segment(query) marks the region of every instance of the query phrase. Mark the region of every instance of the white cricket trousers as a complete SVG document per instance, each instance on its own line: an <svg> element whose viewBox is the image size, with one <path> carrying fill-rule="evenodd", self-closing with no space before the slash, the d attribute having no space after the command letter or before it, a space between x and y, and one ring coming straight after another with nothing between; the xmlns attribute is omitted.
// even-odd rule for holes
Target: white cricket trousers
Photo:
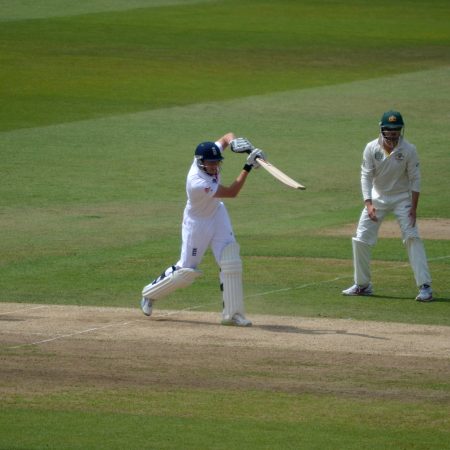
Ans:
<svg viewBox="0 0 450 450"><path fill-rule="evenodd" d="M184 213L182 229L182 240L181 255L179 260L176 264L177 267L195 269L201 262L207 249L210 247L214 255L217 264L220 265L220 261L223 250L229 244L236 241L229 216L226 208L224 204L220 203L218 209L212 218L192 218L188 214Z"/></svg>
<svg viewBox="0 0 450 450"><path fill-rule="evenodd" d="M431 284L431 278L423 242L420 238L417 224L413 227L411 224L409 214L411 207L411 199L409 193L387 196L388 195L378 196L374 193L372 202L376 210L376 214L378 218L377 222L370 220L366 207L362 211L355 236L352 240L354 268L354 280L356 284L364 286L368 285L371 280L370 266L371 258L371 249L377 243L379 229L381 224L388 213L393 212L400 226L403 242L406 247L409 259L414 275L417 287L423 284Z"/></svg>

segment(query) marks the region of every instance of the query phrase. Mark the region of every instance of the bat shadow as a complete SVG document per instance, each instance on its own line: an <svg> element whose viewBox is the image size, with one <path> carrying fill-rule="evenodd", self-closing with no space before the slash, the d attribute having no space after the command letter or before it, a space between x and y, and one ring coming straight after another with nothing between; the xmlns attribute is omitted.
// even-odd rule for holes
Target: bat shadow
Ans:
<svg viewBox="0 0 450 450"><path fill-rule="evenodd" d="M384 340L388 340L388 338L377 336L373 336L368 334L362 333L356 333L350 332L346 330L334 330L312 329L305 329L300 327L279 325L257 325L253 328L259 328L268 331L278 333L304 334L307 335L344 335L362 337L371 339Z"/></svg>

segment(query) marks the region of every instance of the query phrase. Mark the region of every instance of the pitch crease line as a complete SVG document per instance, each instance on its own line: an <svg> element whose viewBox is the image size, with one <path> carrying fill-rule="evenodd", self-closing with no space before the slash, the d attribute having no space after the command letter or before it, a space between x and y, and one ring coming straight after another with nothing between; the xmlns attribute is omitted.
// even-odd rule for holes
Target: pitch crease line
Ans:
<svg viewBox="0 0 450 450"><path fill-rule="evenodd" d="M14 349L33 345L37 345L54 341L61 339L68 338L79 335L87 333L101 330L112 327L128 325L134 321L129 322L119 323L114 323L99 327L94 327L89 329L83 330L76 332L67 334L59 335L58 336L30 343L22 344L15 346L9 347L10 349Z"/></svg>
<svg viewBox="0 0 450 450"><path fill-rule="evenodd" d="M9 347L10 349L14 349L32 345L37 345L54 341L65 338L83 334L108 328L116 326L124 326L134 322L133 321L129 322L109 324L101 327L96 327L74 333L66 334L43 340L25 344ZM291 290L301 289L322 284L338 281L344 279L351 278L351 276L340 276L332 279L320 281L313 283L309 283L294 287L276 290L245 296L247 298L262 296L274 293L285 292ZM195 309L198 309L205 305L197 305L195 306L188 307L181 310L170 312L153 317L159 319ZM51 306L52 305L43 305L0 314L1 315L11 314L18 311L31 310L43 308ZM450 255L427 259L430 261L436 261L450 258ZM397 266L397 268L409 266L409 263L404 263ZM212 302L208 304L211 305L216 302ZM56 305L60 307L64 305Z"/></svg>
<svg viewBox="0 0 450 450"><path fill-rule="evenodd" d="M30 310L34 310L38 309L47 308L52 305L42 305L33 307L18 309L13 311L9 311L0 313L0 316L18 313L19 312L25 312Z"/></svg>
<svg viewBox="0 0 450 450"><path fill-rule="evenodd" d="M333 279L325 280L312 283L309 283L298 286L269 291L264 292L245 296L245 298L250 298L268 295L270 294L277 293L306 288L323 284L330 283L341 280L351 278L354 276L346 275L348 276L340 276ZM450 255L438 257L428 259L429 262L441 260L450 258ZM411 264L408 263L403 263L396 266L396 268L400 268L407 267ZM372 270L372 273L375 273L383 269L375 270Z"/></svg>

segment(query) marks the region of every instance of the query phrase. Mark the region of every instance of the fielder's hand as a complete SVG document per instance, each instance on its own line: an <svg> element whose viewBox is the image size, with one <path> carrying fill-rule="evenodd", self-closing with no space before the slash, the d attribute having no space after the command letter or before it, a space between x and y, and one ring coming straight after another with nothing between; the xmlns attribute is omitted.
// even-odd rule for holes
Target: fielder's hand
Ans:
<svg viewBox="0 0 450 450"><path fill-rule="evenodd" d="M260 149L255 148L250 154L247 159L247 164L251 166L255 169L259 168L260 164L258 163L257 158L266 159L265 153Z"/></svg>
<svg viewBox="0 0 450 450"><path fill-rule="evenodd" d="M370 219L371 220L375 222L378 222L378 219L376 213L376 208L371 204L373 203L367 203L366 206L367 212Z"/></svg>
<svg viewBox="0 0 450 450"><path fill-rule="evenodd" d="M231 141L230 146L232 151L238 153L250 153L253 149L254 151L254 147L249 140L243 137L238 137L240 138L236 138Z"/></svg>

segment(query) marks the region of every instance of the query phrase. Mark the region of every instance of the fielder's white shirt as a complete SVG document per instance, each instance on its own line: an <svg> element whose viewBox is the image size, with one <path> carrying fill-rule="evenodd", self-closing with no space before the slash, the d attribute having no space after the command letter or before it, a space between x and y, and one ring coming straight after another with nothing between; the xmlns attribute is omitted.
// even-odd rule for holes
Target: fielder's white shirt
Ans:
<svg viewBox="0 0 450 450"><path fill-rule="evenodd" d="M419 162L416 147L401 137L399 143L395 149L389 154L383 149L380 137L367 144L363 153L363 160L361 168L361 187L364 200L386 195L394 195L413 191L420 192L420 175Z"/></svg>

